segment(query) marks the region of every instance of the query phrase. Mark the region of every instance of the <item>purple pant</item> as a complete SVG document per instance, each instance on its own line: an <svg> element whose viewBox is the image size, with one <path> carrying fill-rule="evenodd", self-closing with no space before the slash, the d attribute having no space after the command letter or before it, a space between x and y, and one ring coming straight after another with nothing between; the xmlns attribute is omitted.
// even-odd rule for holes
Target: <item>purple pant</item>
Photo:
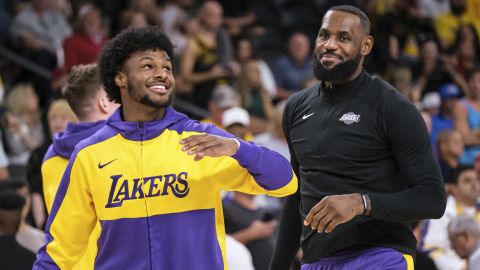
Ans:
<svg viewBox="0 0 480 270"><path fill-rule="evenodd" d="M376 247L367 249L349 252L345 252L339 255L323 258L311 263L302 264L301 270L367 270L371 269L392 270L413 270L414 268L413 260L411 256L389 248Z"/></svg>

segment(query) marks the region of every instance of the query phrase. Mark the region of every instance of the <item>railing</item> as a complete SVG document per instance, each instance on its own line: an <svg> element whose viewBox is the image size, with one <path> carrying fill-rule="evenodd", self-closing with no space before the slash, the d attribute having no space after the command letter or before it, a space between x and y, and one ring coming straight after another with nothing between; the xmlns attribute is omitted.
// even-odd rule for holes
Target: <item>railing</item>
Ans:
<svg viewBox="0 0 480 270"><path fill-rule="evenodd" d="M18 64L24 68L46 79L50 79L51 77L51 72L41 66L22 56L2 46L0 46L0 56L1 56L9 60Z"/></svg>

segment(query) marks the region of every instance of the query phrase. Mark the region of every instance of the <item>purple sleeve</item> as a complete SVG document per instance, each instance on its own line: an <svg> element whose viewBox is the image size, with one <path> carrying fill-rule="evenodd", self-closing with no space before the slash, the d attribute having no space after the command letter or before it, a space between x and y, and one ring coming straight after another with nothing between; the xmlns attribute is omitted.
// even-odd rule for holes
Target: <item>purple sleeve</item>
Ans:
<svg viewBox="0 0 480 270"><path fill-rule="evenodd" d="M239 140L240 144L240 147L236 154L231 157L236 159L242 167L246 168L260 186L267 190L273 190L281 188L289 183L293 176L293 172L289 161L278 153L274 151L250 142Z"/></svg>

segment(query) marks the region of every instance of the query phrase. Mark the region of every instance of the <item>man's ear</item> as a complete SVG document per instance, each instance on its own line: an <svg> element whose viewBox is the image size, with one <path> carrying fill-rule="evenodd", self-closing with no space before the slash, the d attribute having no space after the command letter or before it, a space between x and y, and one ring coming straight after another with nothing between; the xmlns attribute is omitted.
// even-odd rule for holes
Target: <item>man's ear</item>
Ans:
<svg viewBox="0 0 480 270"><path fill-rule="evenodd" d="M115 83L119 88L121 87L125 87L127 82L127 80L126 75L122 72L120 71L116 74L115 79Z"/></svg>
<svg viewBox="0 0 480 270"><path fill-rule="evenodd" d="M97 102L98 102L98 105L100 109L103 113L107 113L108 111L108 98L107 96L103 96L99 98Z"/></svg>
<svg viewBox="0 0 480 270"><path fill-rule="evenodd" d="M372 49L372 48L374 44L373 36L369 35L362 41L360 53L364 56L368 55Z"/></svg>

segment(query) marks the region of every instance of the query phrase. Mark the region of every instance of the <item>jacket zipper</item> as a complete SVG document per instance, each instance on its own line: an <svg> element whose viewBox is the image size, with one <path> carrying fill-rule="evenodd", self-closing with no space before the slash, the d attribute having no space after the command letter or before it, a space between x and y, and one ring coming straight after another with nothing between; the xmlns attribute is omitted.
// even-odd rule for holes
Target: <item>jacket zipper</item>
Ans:
<svg viewBox="0 0 480 270"><path fill-rule="evenodd" d="M144 124L143 122L139 122L140 136L140 165L141 177L142 181L144 179L144 175L143 168L144 167L143 160L143 144L145 133ZM151 253L152 249L150 235L150 227L148 209L146 197L144 199L146 215L145 219L146 219L148 236L149 254L149 267L151 270L153 265L152 262L152 255ZM144 188L145 185L141 186Z"/></svg>

